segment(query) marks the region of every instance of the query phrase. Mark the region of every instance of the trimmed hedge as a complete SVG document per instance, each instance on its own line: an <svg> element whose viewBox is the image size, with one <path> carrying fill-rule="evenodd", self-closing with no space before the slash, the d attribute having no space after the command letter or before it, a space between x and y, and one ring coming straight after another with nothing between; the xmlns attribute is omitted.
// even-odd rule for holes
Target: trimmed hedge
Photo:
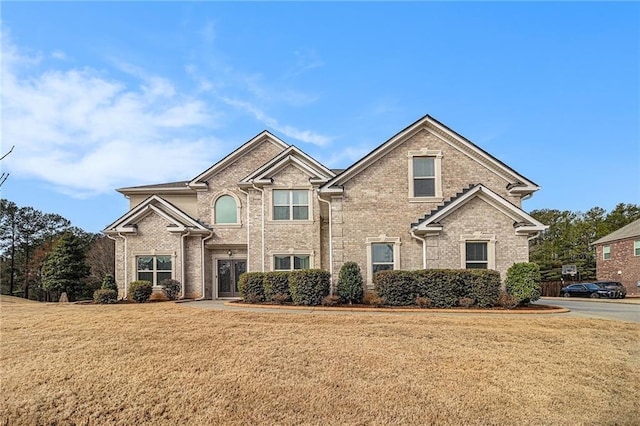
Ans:
<svg viewBox="0 0 640 426"><path fill-rule="evenodd" d="M406 271L382 271L374 275L373 282L377 294L384 299L385 305L396 306L416 305L418 297L422 300L428 299L432 307L443 308L456 307L461 299L472 299L476 306L486 307L495 306L500 293L500 276L498 272L489 270L463 270L429 269L428 270ZM465 305L470 301L465 300Z"/></svg>
<svg viewBox="0 0 640 426"><path fill-rule="evenodd" d="M294 305L316 306L321 305L324 298L329 295L330 287L330 275L327 271L314 269L292 271L289 276L289 288Z"/></svg>
<svg viewBox="0 0 640 426"><path fill-rule="evenodd" d="M147 301L151 297L153 287L151 282L143 280L135 281L129 284L128 293L129 299L133 300L138 303L142 303Z"/></svg>
<svg viewBox="0 0 640 426"><path fill-rule="evenodd" d="M99 289L94 291L93 298L94 302L98 304L112 304L117 302L117 292L111 289Z"/></svg>
<svg viewBox="0 0 640 426"><path fill-rule="evenodd" d="M263 282L266 301L276 301L279 303L283 303L291 300L291 294L289 288L289 272L281 271L270 272L264 273Z"/></svg>
<svg viewBox="0 0 640 426"><path fill-rule="evenodd" d="M265 301L264 273L260 272L248 272L242 274L238 282L238 288L245 302L250 303L257 303Z"/></svg>
<svg viewBox="0 0 640 426"><path fill-rule="evenodd" d="M505 282L506 292L516 300L522 306L539 299L541 295L541 276L539 266L535 263L522 262L514 264L508 269Z"/></svg>

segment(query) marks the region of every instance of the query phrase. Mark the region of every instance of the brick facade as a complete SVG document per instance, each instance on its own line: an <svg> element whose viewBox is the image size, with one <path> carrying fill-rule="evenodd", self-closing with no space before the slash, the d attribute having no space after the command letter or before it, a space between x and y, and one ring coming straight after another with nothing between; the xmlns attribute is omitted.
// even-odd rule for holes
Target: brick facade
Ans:
<svg viewBox="0 0 640 426"><path fill-rule="evenodd" d="M635 256L634 241L640 241L640 236L633 238L610 242L596 245L596 261L597 279L600 281L616 281L620 282L626 287L628 295L634 294L640 294L640 289L637 285L640 280L640 256ZM610 250L610 259L605 260L603 257L603 246L609 246Z"/></svg>
<svg viewBox="0 0 640 426"><path fill-rule="evenodd" d="M514 262L528 261L528 234L516 231L515 223L533 219L520 209L522 197L536 191L537 187L472 144L427 116L414 124L415 131L392 139L383 145L384 155L373 153L347 170L348 174L337 176L299 150L289 147L270 135L254 139L201 175L202 180L153 188L135 187L131 189L131 212L142 212L129 221L127 214L104 232L116 239L116 280L124 295L125 284L136 279L136 256L157 254L172 255L172 276L184 284L186 298L216 298L218 291L217 263L223 259L246 260L248 271L274 270L274 255L310 255L310 267L331 270L335 281L343 262L354 261L359 264L367 282L371 282L371 245L380 242L392 244L394 248L394 267L401 269L421 269L425 262L428 268L464 268L464 240L487 241L490 248L489 265L504 274ZM440 172L436 178L441 191L438 197L420 198L412 195L411 155L416 152L438 152ZM439 221L440 231L417 235L411 224L448 204L470 185L481 183L499 198L499 204L478 196L467 201ZM273 190L307 190L309 220L273 220ZM221 195L231 195L238 205L238 224L214 224L214 204ZM170 204L147 199L153 193ZM332 182L348 175L347 179L331 188ZM246 180L257 172L261 178ZM519 192L510 188L528 186ZM144 210L153 201L156 207Z"/></svg>

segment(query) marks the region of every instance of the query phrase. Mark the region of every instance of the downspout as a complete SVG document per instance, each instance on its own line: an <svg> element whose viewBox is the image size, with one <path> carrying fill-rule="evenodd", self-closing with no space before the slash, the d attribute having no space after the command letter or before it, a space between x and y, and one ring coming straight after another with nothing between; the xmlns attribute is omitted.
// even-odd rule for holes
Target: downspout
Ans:
<svg viewBox="0 0 640 426"><path fill-rule="evenodd" d="M256 186L254 182L252 182L253 188L261 192L261 204L262 202L261 211L261 257L262 259L261 264L261 268L262 266L261 272L265 272L265 209L264 190Z"/></svg>
<svg viewBox="0 0 640 426"><path fill-rule="evenodd" d="M249 260L250 256L249 255L250 239L249 218L250 218L249 214L250 210L250 199L248 191L244 191L243 189L239 188L238 188L240 192L242 192L246 197L246 223L245 225L247 229L247 237L246 241L247 245L247 249L246 270L250 272L249 264Z"/></svg>
<svg viewBox="0 0 640 426"><path fill-rule="evenodd" d="M201 260L202 282L202 290L201 297L195 300L204 300L205 298L205 276L206 278L205 269L205 253L204 255L205 249L205 242L210 239L214 236L214 232L210 231L209 235L206 237L201 239ZM213 299L213 295L212 293L212 297Z"/></svg>
<svg viewBox="0 0 640 426"><path fill-rule="evenodd" d="M123 257L124 261L124 291L123 300L127 300L128 290L128 268L127 247L127 239L119 232L118 231L118 236L119 236L123 239L124 247L124 253Z"/></svg>
<svg viewBox="0 0 640 426"><path fill-rule="evenodd" d="M332 232L332 219L331 202L323 199L320 196L319 188L316 193L319 201L326 203L328 207L329 219L329 270L331 278L330 295L333 295L334 282L333 269L333 255Z"/></svg>
<svg viewBox="0 0 640 426"><path fill-rule="evenodd" d="M416 235L414 230L411 230L410 235L415 239L422 242L423 252L423 256L422 254L423 260L423 269L427 269L427 253L426 238L420 237Z"/></svg>
<svg viewBox="0 0 640 426"><path fill-rule="evenodd" d="M187 229L187 231L181 235L181 295L180 299L184 299L186 290L185 277L185 269L186 264L185 253L185 238L189 236L192 230Z"/></svg>

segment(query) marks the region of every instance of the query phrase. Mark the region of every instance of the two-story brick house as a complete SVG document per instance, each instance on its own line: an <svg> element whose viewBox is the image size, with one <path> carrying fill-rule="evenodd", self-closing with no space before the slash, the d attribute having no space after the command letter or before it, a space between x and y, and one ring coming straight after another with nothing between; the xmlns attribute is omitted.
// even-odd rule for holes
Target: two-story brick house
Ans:
<svg viewBox="0 0 640 426"><path fill-rule="evenodd" d="M174 278L182 283L182 294L189 298L237 297L236 282L242 272L321 268L330 271L334 280L344 261L359 263L369 287L375 271L390 269L455 268L490 268L504 273L515 262L528 261L528 241L546 227L521 209L521 202L539 189L537 185L430 116L425 116L389 139L346 170L331 170L303 152L265 131L189 181L124 188L117 190L130 199L130 210L103 231L116 241L116 279L123 295L130 281L145 279L157 284L164 278Z"/></svg>
<svg viewBox="0 0 640 426"><path fill-rule="evenodd" d="M640 219L639 219L601 238L593 243L596 248L596 269L597 279L601 281L612 281L621 282L626 288L628 294L636 294L640 292L640 252Z"/></svg>

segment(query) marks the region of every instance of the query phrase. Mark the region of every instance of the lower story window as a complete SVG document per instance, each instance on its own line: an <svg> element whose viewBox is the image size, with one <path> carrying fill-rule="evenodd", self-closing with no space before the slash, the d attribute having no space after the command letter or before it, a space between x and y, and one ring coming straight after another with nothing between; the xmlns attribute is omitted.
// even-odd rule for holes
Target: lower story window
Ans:
<svg viewBox="0 0 640 426"><path fill-rule="evenodd" d="M274 255L274 270L284 271L293 270L310 269L310 255Z"/></svg>
<svg viewBox="0 0 640 426"><path fill-rule="evenodd" d="M371 246L372 272L374 274L379 271L390 270L394 270L394 245L389 243L372 243Z"/></svg>
<svg viewBox="0 0 640 426"><path fill-rule="evenodd" d="M172 279L172 257L169 255L163 255L159 256L137 256L137 280L145 280L150 282L154 285L158 285L163 279Z"/></svg>
<svg viewBox="0 0 640 426"><path fill-rule="evenodd" d="M488 269L488 257L487 242L466 242L466 248L465 252L466 256L466 269Z"/></svg>

